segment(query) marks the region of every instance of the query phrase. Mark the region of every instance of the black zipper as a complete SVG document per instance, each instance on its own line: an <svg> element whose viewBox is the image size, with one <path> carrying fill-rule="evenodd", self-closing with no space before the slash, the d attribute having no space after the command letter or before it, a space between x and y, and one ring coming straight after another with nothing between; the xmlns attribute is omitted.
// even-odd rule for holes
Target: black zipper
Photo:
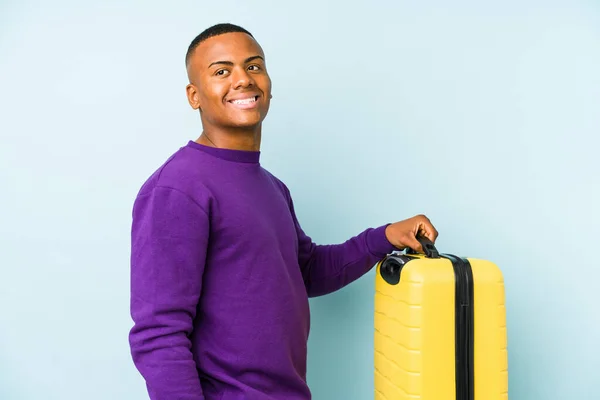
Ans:
<svg viewBox="0 0 600 400"><path fill-rule="evenodd" d="M473 278L471 266L468 260L452 255L444 254L440 255L450 260L453 265L455 276L455 364L456 386L456 400L474 400L474 325Z"/></svg>

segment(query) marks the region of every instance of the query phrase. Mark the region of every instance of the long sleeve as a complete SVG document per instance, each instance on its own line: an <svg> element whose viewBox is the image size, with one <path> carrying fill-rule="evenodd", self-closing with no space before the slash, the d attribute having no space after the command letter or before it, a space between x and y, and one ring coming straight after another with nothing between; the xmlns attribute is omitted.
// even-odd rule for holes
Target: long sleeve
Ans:
<svg viewBox="0 0 600 400"><path fill-rule="evenodd" d="M209 233L209 219L204 210L188 196L174 189L163 187L156 187L137 196L133 209L131 263L131 314L134 324L128 337L134 364L146 381L148 392L151 400L204 400L196 366L191 353L191 343L188 337L192 329L200 294Z"/></svg>
<svg viewBox="0 0 600 400"><path fill-rule="evenodd" d="M383 256L397 249L386 239L385 230L388 224L373 228L369 228L357 235L340 244L320 245L315 244L312 240L303 230L297 218L291 196L287 190L288 200L298 239L299 262L307 292L309 297L321 296L339 290L367 273Z"/></svg>

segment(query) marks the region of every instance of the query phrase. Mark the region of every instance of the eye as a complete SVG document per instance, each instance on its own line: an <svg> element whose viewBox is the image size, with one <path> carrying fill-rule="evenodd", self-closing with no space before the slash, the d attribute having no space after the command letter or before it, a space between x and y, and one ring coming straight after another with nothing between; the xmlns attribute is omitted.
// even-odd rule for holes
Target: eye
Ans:
<svg viewBox="0 0 600 400"><path fill-rule="evenodd" d="M260 66L256 65L250 65L249 68L250 70L257 71L261 69Z"/></svg>
<svg viewBox="0 0 600 400"><path fill-rule="evenodd" d="M225 69L220 69L215 72L215 75L219 76L223 76L227 74L229 72Z"/></svg>

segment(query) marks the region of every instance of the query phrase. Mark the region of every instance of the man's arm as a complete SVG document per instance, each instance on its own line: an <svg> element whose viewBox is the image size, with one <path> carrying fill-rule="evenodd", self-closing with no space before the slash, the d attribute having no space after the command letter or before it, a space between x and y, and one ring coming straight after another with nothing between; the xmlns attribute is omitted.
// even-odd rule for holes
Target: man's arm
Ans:
<svg viewBox="0 0 600 400"><path fill-rule="evenodd" d="M184 193L171 188L155 187L150 191L139 196L136 200L133 213L131 261L131 314L134 324L129 336L132 357L135 365L145 380L150 398L158 400L204 400L196 366L191 353L191 343L188 337L192 329L200 294L209 233L209 219L204 210Z"/></svg>
<svg viewBox="0 0 600 400"><path fill-rule="evenodd" d="M409 247L422 252L422 248L416 237L422 235L427 237L435 243L438 233L425 216L421 215L402 221L368 229L340 244L326 245L317 245L312 240L302 229L297 218L289 191L287 191L290 208L295 225L299 243L299 262L309 297L314 297L324 295L340 289L367 273L379 260L392 251Z"/></svg>

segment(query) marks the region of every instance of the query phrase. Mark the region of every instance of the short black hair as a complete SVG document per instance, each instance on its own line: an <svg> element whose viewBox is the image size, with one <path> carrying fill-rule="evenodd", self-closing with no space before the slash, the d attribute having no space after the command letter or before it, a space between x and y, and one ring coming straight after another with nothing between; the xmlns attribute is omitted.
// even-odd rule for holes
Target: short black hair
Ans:
<svg viewBox="0 0 600 400"><path fill-rule="evenodd" d="M220 23L210 27L206 29L193 39L188 48L185 59L186 67L191 55L195 49L200 43L209 38L223 34L228 33L232 33L236 32L248 34L249 36L254 37L249 31L240 26L230 23Z"/></svg>

